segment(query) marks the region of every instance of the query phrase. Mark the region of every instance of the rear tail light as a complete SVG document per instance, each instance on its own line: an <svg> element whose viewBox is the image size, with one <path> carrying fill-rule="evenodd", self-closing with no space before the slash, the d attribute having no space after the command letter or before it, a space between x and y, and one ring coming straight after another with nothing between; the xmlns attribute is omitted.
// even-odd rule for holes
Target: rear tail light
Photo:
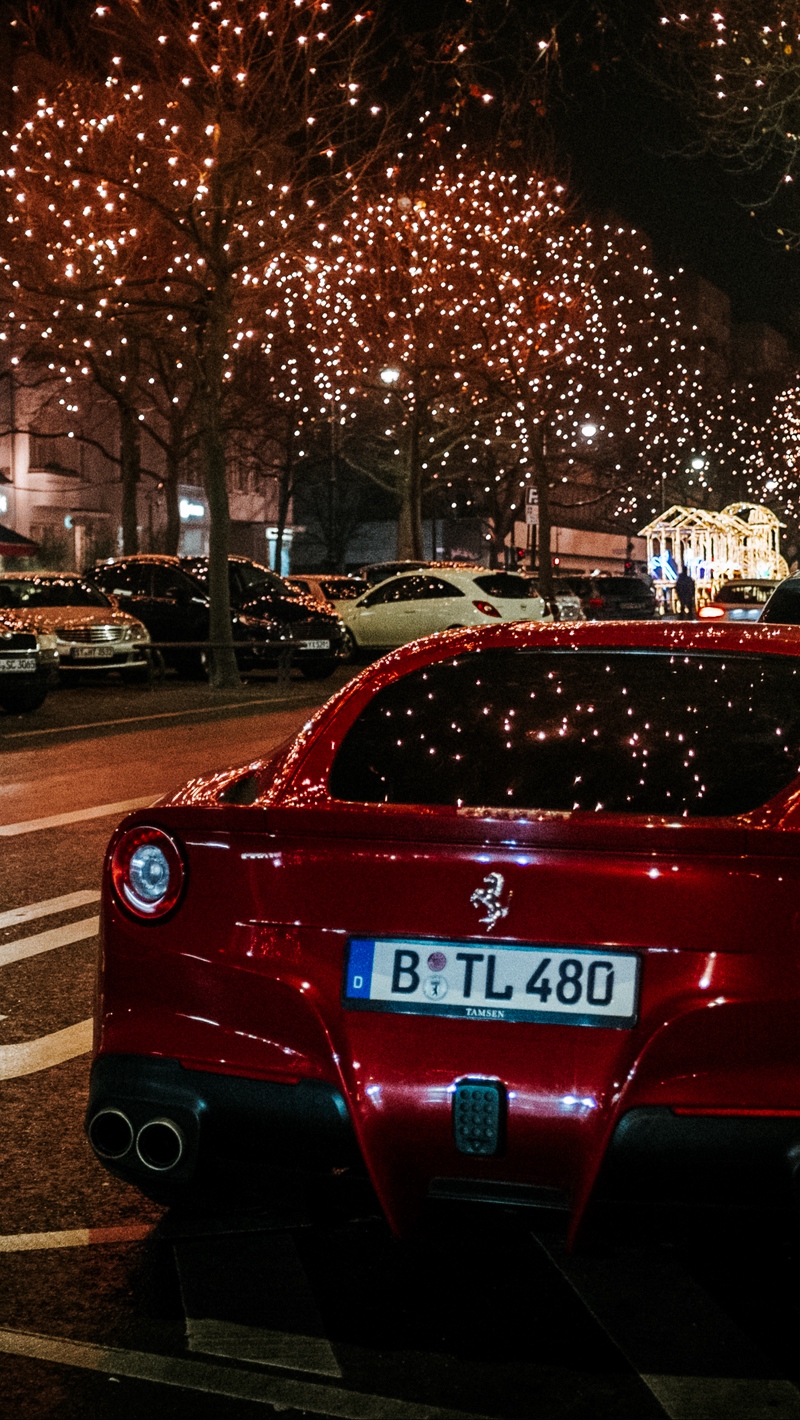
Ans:
<svg viewBox="0 0 800 1420"><path fill-rule="evenodd" d="M593 597L588 600L588 607L595 609L601 609L604 605L604 599L601 597Z"/></svg>
<svg viewBox="0 0 800 1420"><path fill-rule="evenodd" d="M473 606L484 615L497 618L501 617L501 612L490 602L480 600L478 601L473 601Z"/></svg>
<svg viewBox="0 0 800 1420"><path fill-rule="evenodd" d="M122 834L113 850L111 860L111 878L115 895L121 906L138 918L148 920L162 918L176 906L182 894L186 874L183 857L175 841L161 829L145 826L137 826Z"/></svg>
<svg viewBox="0 0 800 1420"><path fill-rule="evenodd" d="M725 611L722 606L712 604L708 604L700 608L698 614L700 618L707 619L718 619L724 617Z"/></svg>

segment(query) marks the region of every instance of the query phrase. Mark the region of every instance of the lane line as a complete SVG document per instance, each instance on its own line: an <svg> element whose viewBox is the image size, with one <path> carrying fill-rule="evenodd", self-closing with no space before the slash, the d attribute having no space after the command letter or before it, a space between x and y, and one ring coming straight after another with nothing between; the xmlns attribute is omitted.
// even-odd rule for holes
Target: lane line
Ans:
<svg viewBox="0 0 800 1420"><path fill-rule="evenodd" d="M136 809L151 806L158 795L151 794L146 797L95 806L79 810L11 824L0 825L0 837L9 837L103 817L126 813Z"/></svg>
<svg viewBox="0 0 800 1420"><path fill-rule="evenodd" d="M32 738L31 737L73 732L117 725L141 724L153 721L204 714L218 714L223 711L232 709L266 705L271 706L284 704L296 705L299 710L318 705L316 700L300 701L291 696L284 697L270 697L230 703L220 706L211 706L168 712L158 712L154 714L105 720L67 726L49 727L44 729L19 731L0 735L0 739Z"/></svg>
<svg viewBox="0 0 800 1420"><path fill-rule="evenodd" d="M78 891L24 906L19 907L0 912L0 930L13 926L79 907L85 906L99 901L101 894L97 889Z"/></svg>
<svg viewBox="0 0 800 1420"><path fill-rule="evenodd" d="M609 1338L641 1378L671 1420L800 1420L800 1391L788 1381L715 1302L670 1255L659 1249L618 1248L607 1256L571 1255L562 1242L534 1233L535 1240Z"/></svg>
<svg viewBox="0 0 800 1420"><path fill-rule="evenodd" d="M265 1329L227 1321L186 1318L187 1349L219 1357L341 1379L343 1374L329 1341L324 1337L300 1335L292 1333Z"/></svg>
<svg viewBox="0 0 800 1420"><path fill-rule="evenodd" d="M174 1249L185 1316L188 1350L250 1363L257 1363L341 1379L342 1373L294 1240L288 1232L269 1232L251 1236L176 1240ZM250 1297L246 1321L243 1325L241 1295Z"/></svg>
<svg viewBox="0 0 800 1420"><path fill-rule="evenodd" d="M710 1376L660 1375L642 1374L643 1379L668 1416L684 1420L782 1420L800 1415L800 1397L789 1381L775 1379L752 1379Z"/></svg>
<svg viewBox="0 0 800 1420"><path fill-rule="evenodd" d="M485 1416L344 1389L335 1385L328 1385L216 1365L195 1360L117 1348L2 1328L0 1332L0 1352L53 1364L65 1365L99 1373L140 1380L208 1394L345 1420L489 1420Z"/></svg>
<svg viewBox="0 0 800 1420"><path fill-rule="evenodd" d="M150 1236L155 1224L136 1224L111 1227L65 1230L64 1231L0 1235L0 1253L76 1248L101 1244L124 1243L141 1240Z"/></svg>
<svg viewBox="0 0 800 1420"><path fill-rule="evenodd" d="M96 916L0 945L0 967L67 945L93 937L99 932L100 916Z"/></svg>
<svg viewBox="0 0 800 1420"><path fill-rule="evenodd" d="M0 1080L18 1078L52 1067L91 1051L93 1036L93 1021L91 1017L72 1026L37 1039L0 1047Z"/></svg>

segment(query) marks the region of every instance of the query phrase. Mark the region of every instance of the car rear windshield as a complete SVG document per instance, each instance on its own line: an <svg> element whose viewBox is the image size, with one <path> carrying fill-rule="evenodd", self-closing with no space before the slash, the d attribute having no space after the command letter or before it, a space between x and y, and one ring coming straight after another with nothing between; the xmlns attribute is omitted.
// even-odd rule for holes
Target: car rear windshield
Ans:
<svg viewBox="0 0 800 1420"><path fill-rule="evenodd" d="M331 600L343 600L354 599L361 595L366 589L366 583L361 580L342 578L333 578L320 581L319 585L324 595Z"/></svg>
<svg viewBox="0 0 800 1420"><path fill-rule="evenodd" d="M715 600L719 603L741 605L765 604L769 599L773 590L773 585L769 585L735 582L721 587L716 596Z"/></svg>
<svg viewBox="0 0 800 1420"><path fill-rule="evenodd" d="M36 609L56 607L99 607L108 608L110 604L106 596L97 587L72 579L35 579L16 578L0 581L0 607L20 609Z"/></svg>
<svg viewBox="0 0 800 1420"><path fill-rule="evenodd" d="M740 814L762 805L789 784L800 771L800 658L621 650L553 651L498 649L468 654L412 672L378 691L346 734L332 767L328 789L335 798L359 802L696 816Z"/></svg>
<svg viewBox="0 0 800 1420"><path fill-rule="evenodd" d="M474 578L475 586L488 595L500 599L527 599L536 595L535 587L529 579L510 573L497 572Z"/></svg>

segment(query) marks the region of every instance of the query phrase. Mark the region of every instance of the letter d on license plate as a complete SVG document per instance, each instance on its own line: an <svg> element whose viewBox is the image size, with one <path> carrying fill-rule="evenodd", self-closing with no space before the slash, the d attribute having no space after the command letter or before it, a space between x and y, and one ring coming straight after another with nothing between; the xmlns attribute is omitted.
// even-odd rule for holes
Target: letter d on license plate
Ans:
<svg viewBox="0 0 800 1420"><path fill-rule="evenodd" d="M514 1022L533 1021L624 1029L636 1025L640 967L636 953L606 952L595 948L536 945L513 947L487 943L353 938L349 941L343 993L345 1008Z"/></svg>

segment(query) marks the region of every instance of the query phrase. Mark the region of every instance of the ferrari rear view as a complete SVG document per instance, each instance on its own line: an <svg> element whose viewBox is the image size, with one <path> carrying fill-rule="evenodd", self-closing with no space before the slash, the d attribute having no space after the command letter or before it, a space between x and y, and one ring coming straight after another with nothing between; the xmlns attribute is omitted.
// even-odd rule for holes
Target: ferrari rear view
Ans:
<svg viewBox="0 0 800 1420"><path fill-rule="evenodd" d="M600 623L577 625L505 625L432 637L384 658L347 685L295 739L272 757L206 777L122 823L109 846L104 884L102 961L87 1131L96 1154L111 1171L166 1202L187 1196L213 1174L234 1199L245 1175L268 1192L278 1174L367 1174L395 1232L413 1230L430 1198L540 1205L567 1211L574 1234L592 1198L623 1195L694 1203L791 1202L800 1156L800 634L792 628Z"/></svg>

